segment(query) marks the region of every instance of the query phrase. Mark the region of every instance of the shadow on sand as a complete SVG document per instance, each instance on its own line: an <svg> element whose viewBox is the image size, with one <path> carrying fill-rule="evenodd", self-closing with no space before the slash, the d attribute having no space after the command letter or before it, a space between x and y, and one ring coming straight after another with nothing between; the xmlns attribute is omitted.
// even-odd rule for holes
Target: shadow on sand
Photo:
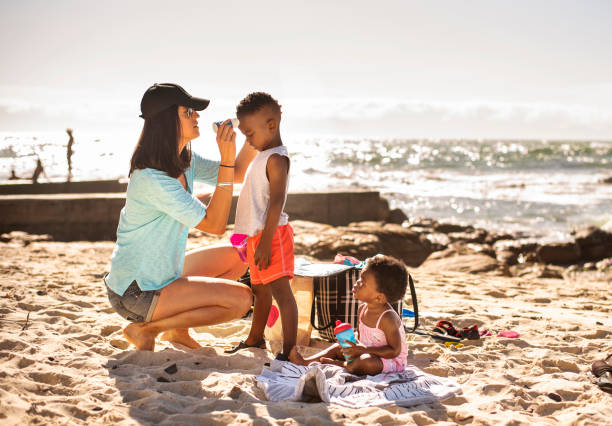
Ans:
<svg viewBox="0 0 612 426"><path fill-rule="evenodd" d="M147 424L227 424L240 422L261 424L278 423L299 423L333 424L355 421L355 413L348 408L316 402L275 402L267 401L263 391L257 385L256 377L269 360L264 350L253 350L247 354L220 355L212 346L195 350L165 349L158 352L142 351L126 351L108 360L105 367L120 393L124 403L129 405L129 414L134 420ZM445 407L440 402L407 408L395 407L381 409L376 421L395 423L399 416L405 419L407 415L417 422L419 418L440 421L450 420Z"/></svg>

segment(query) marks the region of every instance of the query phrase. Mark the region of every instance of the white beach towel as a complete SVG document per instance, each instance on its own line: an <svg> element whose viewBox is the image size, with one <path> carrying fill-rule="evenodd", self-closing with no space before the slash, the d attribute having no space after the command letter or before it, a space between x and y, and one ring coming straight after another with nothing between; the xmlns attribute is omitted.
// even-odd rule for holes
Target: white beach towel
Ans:
<svg viewBox="0 0 612 426"><path fill-rule="evenodd" d="M258 386L263 389L267 398L272 401L299 401L320 400L327 403L333 403L353 408L374 406L381 407L393 405L408 406L431 403L443 400L461 393L461 388L454 380L430 375L413 366L408 366L402 373L386 373L373 376L362 377L349 374L345 369L339 366L315 363L309 366L300 366L287 362L273 360L269 369L265 368L257 378Z"/></svg>

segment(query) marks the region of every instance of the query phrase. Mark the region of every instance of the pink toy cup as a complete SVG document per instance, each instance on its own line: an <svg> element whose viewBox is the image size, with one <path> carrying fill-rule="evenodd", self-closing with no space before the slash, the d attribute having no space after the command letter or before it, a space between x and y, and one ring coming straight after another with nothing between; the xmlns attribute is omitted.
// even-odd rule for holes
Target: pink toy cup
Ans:
<svg viewBox="0 0 612 426"><path fill-rule="evenodd" d="M232 234L230 237L230 241L232 245L237 251L243 263L248 263L247 258L247 244L248 236L244 234Z"/></svg>

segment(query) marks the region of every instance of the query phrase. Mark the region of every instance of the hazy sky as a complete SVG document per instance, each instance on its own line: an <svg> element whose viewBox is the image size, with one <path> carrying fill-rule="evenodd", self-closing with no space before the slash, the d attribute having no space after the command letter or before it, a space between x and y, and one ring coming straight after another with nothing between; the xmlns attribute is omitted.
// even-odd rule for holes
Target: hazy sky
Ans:
<svg viewBox="0 0 612 426"><path fill-rule="evenodd" d="M237 102L252 90L267 90L282 103L286 131L364 136L430 137L571 138L612 139L612 2L608 1L341 1L206 1L171 2L149 1L1 1L0 6L0 132L62 130L68 126L91 132L131 132L143 124L138 117L140 98L147 87L155 82L178 82L194 95L211 98L211 105L200 120L205 122L231 117Z"/></svg>

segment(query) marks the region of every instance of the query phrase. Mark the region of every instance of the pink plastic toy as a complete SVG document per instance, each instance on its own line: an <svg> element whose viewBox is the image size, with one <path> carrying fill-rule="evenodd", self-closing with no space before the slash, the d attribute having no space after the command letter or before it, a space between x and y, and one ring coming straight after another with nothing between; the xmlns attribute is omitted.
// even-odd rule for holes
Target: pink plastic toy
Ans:
<svg viewBox="0 0 612 426"><path fill-rule="evenodd" d="M267 321L267 326L269 327L273 327L279 317L279 313L278 308L274 305L272 305L269 314Z"/></svg>
<svg viewBox="0 0 612 426"><path fill-rule="evenodd" d="M517 338L521 335L517 332L513 330L506 330L498 333L498 337Z"/></svg>
<svg viewBox="0 0 612 426"><path fill-rule="evenodd" d="M361 261L351 256L345 256L338 253L335 257L333 263L338 264L342 264L350 266L353 266L358 264L362 262Z"/></svg>
<svg viewBox="0 0 612 426"><path fill-rule="evenodd" d="M247 245L248 236L244 234L232 234L230 237L230 241L233 247L235 247L243 263L248 263L247 258L247 249L246 245Z"/></svg>

